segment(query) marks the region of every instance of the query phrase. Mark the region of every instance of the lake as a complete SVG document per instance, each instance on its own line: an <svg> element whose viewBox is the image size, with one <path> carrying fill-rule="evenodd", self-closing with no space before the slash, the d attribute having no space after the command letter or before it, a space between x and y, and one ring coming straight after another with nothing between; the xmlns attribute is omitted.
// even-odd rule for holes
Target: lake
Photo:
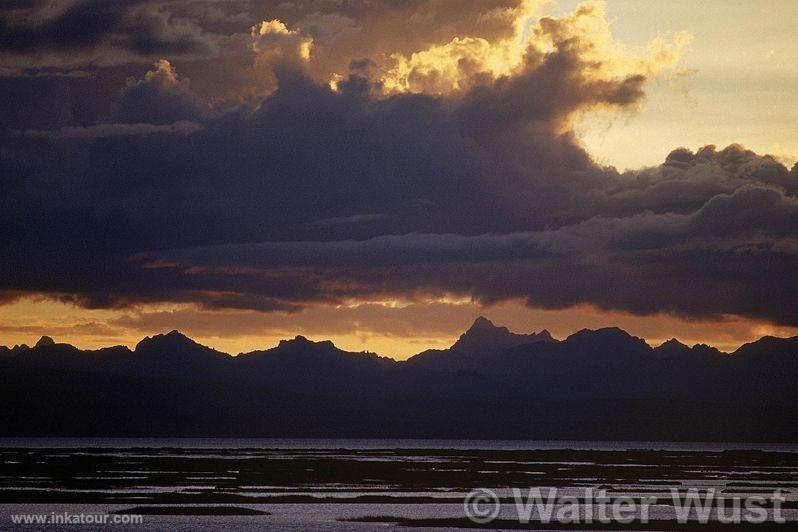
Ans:
<svg viewBox="0 0 798 532"><path fill-rule="evenodd" d="M719 498L711 504L714 520L724 498L766 497L777 490L784 496L783 514L790 522L777 529L793 529L798 520L798 446L786 444L639 442L257 439L168 439L0 438L0 530L108 530L111 525L77 524L16 524L12 521L30 514L53 520L56 515L142 515L142 523L112 528L143 530L309 530L369 530L400 525L405 529L457 528L478 526L467 518L464 501L475 487L495 495L497 514L484 528L519 526L516 493L527 493L530 487L576 500L579 512L586 514L594 508L626 498L651 498L650 518L656 525L640 522L612 525L621 530L669 529L679 511L674 497L695 493L703 497L711 493ZM608 525L583 523L566 528L558 523L549 523L546 529L606 530ZM768 530L773 523L733 525L729 530L754 528ZM774 515L775 507L770 502L763 506L768 516ZM248 513L252 515L190 515ZM564 509L559 499L554 508ZM605 499L592 499L602 492ZM717 530L715 523L704 530Z"/></svg>

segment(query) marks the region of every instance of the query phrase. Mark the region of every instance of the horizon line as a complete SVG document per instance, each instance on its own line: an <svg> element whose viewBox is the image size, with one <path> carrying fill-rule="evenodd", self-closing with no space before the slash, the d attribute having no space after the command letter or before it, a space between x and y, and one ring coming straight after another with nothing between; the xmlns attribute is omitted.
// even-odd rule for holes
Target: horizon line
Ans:
<svg viewBox="0 0 798 532"><path fill-rule="evenodd" d="M473 324L449 345L442 348L427 348L411 354L404 358L381 354L377 351L366 349L352 351L346 348L339 347L332 338L320 338L316 335L303 334L299 333L291 337L280 338L274 345L254 347L248 351L240 351L235 353L215 347L209 343L205 343L208 337L183 332L177 328L167 331L146 334L134 343L124 342L93 348L82 347L76 343L64 342L57 341L54 335L44 334L35 342L28 344L24 342L12 345L4 345L0 344L0 348L5 348L11 350L21 347L34 348L41 341L48 338L56 345L68 345L82 351L96 351L116 347L125 347L134 352L137 345L143 341L176 333L202 346L231 357L278 348L283 342L292 342L298 340L305 340L314 344L329 343L341 351L361 354L372 354L402 362L427 351L452 349L459 338L467 333ZM647 338L635 335L618 326L607 326L593 329L587 328L579 329L562 338L552 337L556 342L563 342L581 332L593 332L616 329L633 338L639 339L651 349L656 349L669 342L675 341L691 349L702 346L715 349L722 355L732 355L743 346L751 344L767 338L773 338L783 340L789 340L798 336L784 336L764 335L753 340L741 343L735 350L726 351L706 342L686 343L675 337L659 342L650 342ZM482 318L498 329L506 329L510 335L534 335L547 330L528 332L516 332L500 325L495 325L491 320L480 315L473 323L477 323Z"/></svg>

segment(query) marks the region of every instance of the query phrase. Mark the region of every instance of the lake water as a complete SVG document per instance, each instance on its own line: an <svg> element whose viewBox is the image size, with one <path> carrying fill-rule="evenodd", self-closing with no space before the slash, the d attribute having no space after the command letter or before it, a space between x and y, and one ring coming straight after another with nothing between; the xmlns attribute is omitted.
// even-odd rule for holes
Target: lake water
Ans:
<svg viewBox="0 0 798 532"><path fill-rule="evenodd" d="M465 450L562 450L566 449L608 451L638 450L695 451L755 450L781 452L798 452L798 444L784 443L704 442L593 441L501 440L391 439L287 439L265 438L0 438L0 448L22 447L27 448L171 448L194 449L338 449L361 450L388 449L442 449Z"/></svg>
<svg viewBox="0 0 798 532"><path fill-rule="evenodd" d="M73 531L126 530L356 530L391 529L401 520L404 530L431 530L433 520L450 530L465 518L464 499L473 488L488 488L500 499L498 519L518 519L513 490L536 487L579 499L580 512L596 505L585 496L601 489L610 497L657 497L657 502L651 509L651 519L673 520L676 512L668 497L693 490L705 495L711 491L727 497L761 496L779 489L787 501L783 515L798 526L798 445L726 443L442 440L50 438L4 438L0 440L0 530L69 530ZM164 511L218 512L218 508L266 512L270 515L144 515L142 525L15 525L12 515L105 514L121 511ZM377 515L377 522L356 522Z"/></svg>

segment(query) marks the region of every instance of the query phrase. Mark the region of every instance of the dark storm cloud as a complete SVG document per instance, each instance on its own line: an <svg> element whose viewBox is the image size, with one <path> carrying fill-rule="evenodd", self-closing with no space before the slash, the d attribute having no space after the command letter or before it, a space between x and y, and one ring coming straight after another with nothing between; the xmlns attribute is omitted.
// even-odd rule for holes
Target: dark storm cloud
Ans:
<svg viewBox="0 0 798 532"><path fill-rule="evenodd" d="M75 126L86 127L109 119L109 107L128 77L141 78L148 65L163 58L178 66L178 70L194 80L194 89L205 101L254 102L274 88L267 80L272 76L253 64L252 28L264 21L280 19L305 39L313 39L313 61L306 66L317 82L326 81L333 72L346 73L350 61L372 56L383 64L395 53L410 54L432 44L442 44L461 34L494 39L512 31L512 9L519 6L520 0L484 0L387 2L368 0L287 2L235 0L127 0L116 2L89 0L32 0L0 4L0 91L5 95L0 104L0 126L17 129ZM81 84L81 78L94 78L92 85Z"/></svg>
<svg viewBox="0 0 798 532"><path fill-rule="evenodd" d="M0 189L5 207L0 213L1 291L45 294L88 307L121 307L153 301L192 302L206 307L290 311L318 302L449 294L467 295L488 303L520 297L536 307L561 308L582 303L643 314L665 311L690 316L742 315L798 325L798 171L736 145L724 149L674 150L659 167L623 173L597 165L577 142L571 127L574 115L592 108L627 109L641 103L647 73L603 74L590 46L552 20L538 28L552 43L551 51L529 47L520 67L510 75L493 78L477 72L469 89L445 94L384 94L364 60L334 89L315 78L313 67L296 50L306 39L292 29L273 26L267 59L278 89L256 101L236 106L202 98L169 61L159 61L148 73L119 86L105 116L91 124L7 130L3 137ZM445 3L418 2L433 20ZM353 10L340 13L355 20L375 14ZM506 23L489 31L506 31Z"/></svg>
<svg viewBox="0 0 798 532"><path fill-rule="evenodd" d="M109 31L121 23L124 10L120 10L118 5L110 2L96 1L88 1L65 6L64 11L52 18L38 21L28 20L15 23L4 20L0 28L0 48L4 51L30 51L88 47L99 43L108 35ZM34 7L44 7L31 2L26 7L35 12Z"/></svg>
<svg viewBox="0 0 798 532"><path fill-rule="evenodd" d="M164 59L155 64L155 69L147 73L143 80L131 80L121 92L116 112L116 120L127 123L140 123L167 124L195 119L202 119L207 107L198 100L190 90L189 79L179 79L177 73L169 62Z"/></svg>
<svg viewBox="0 0 798 532"><path fill-rule="evenodd" d="M160 2L141 0L128 0L117 2L101 0L78 0L54 2L28 2L0 10L0 62L24 67L92 64L98 63L105 65L156 59L163 56L201 57L215 54L216 47L197 24L185 18L178 18Z"/></svg>
<svg viewBox="0 0 798 532"><path fill-rule="evenodd" d="M163 267L180 264L206 268L206 272L260 272L299 268L316 277L315 289L338 298L348 297L347 284L356 284L360 293L467 292L488 303L524 295L534 307L562 308L586 302L607 309L621 309L642 314L664 311L685 315L717 318L723 314L738 314L788 323L798 310L794 296L798 283L790 273L798 263L798 200L773 189L747 186L727 195L715 196L694 214L643 214L622 218L597 217L550 231L478 236L411 234L357 241L269 243L215 246L157 253Z"/></svg>
<svg viewBox="0 0 798 532"><path fill-rule="evenodd" d="M30 0L3 4L0 8L0 65L17 69L42 66L83 65L108 65L157 60L163 57L170 59L210 57L219 53L219 44L249 33L251 27L263 20L281 19L292 27L299 28L322 45L335 43L335 48L322 46L317 50L316 62L325 76L334 71L345 70L348 62L357 57L413 52L432 44L440 44L462 34L491 38L507 35L512 31L512 10L519 7L521 0L463 0L456 2L442 2L438 0L417 0L402 2L368 0L339 2L318 1L182 0L125 0L114 2L103 0ZM234 52L246 52L246 46Z"/></svg>

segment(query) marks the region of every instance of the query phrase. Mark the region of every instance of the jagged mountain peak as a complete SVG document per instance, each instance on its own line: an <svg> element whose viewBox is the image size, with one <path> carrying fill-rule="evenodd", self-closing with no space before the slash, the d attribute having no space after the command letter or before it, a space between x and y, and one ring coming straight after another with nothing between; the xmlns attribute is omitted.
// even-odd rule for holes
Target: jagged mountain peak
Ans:
<svg viewBox="0 0 798 532"><path fill-rule="evenodd" d="M688 355L692 353L692 349L687 345L674 338L672 338L664 342L660 345L653 349L653 353L658 357L665 358L684 356Z"/></svg>
<svg viewBox="0 0 798 532"><path fill-rule="evenodd" d="M314 341L300 335L292 339L281 340L277 346L269 349L240 354L235 359L240 368L246 368L250 376L277 373L282 375L278 385L282 386L291 381L297 386L306 387L314 383L320 386L326 386L336 383L348 382L350 386L362 386L357 381L364 378L369 379L377 375L373 372L378 372L387 367L399 364L393 359L380 357L374 353L345 351L337 347L330 340Z"/></svg>
<svg viewBox="0 0 798 532"><path fill-rule="evenodd" d="M14 345L14 347L10 349L11 353L17 354L28 350L31 348L28 345L23 343L23 344Z"/></svg>
<svg viewBox="0 0 798 532"><path fill-rule="evenodd" d="M690 347L675 338L671 338L661 344L658 348L671 348L675 347L684 348Z"/></svg>
<svg viewBox="0 0 798 532"><path fill-rule="evenodd" d="M704 354L711 355L728 355L725 353L713 346L707 344L701 343L693 346L691 350L694 353Z"/></svg>
<svg viewBox="0 0 798 532"><path fill-rule="evenodd" d="M151 336L147 336L138 343L137 346L144 346L168 343L175 343L179 342L197 344L192 339L177 330L172 330L172 331Z"/></svg>
<svg viewBox="0 0 798 532"><path fill-rule="evenodd" d="M487 318L483 316L478 316L475 320L469 329L469 330L490 329L503 329L507 330L507 327L497 327L492 321Z"/></svg>
<svg viewBox="0 0 798 532"><path fill-rule="evenodd" d="M49 336L44 335L46 336L43 336L36 342L35 347L42 347L55 345L55 341Z"/></svg>
<svg viewBox="0 0 798 532"><path fill-rule="evenodd" d="M165 334L158 334L151 337L146 337L139 342L135 348L135 352L139 354L147 354L156 355L160 358L184 358L187 356L211 356L215 357L228 355L206 346L200 344L177 330L173 330Z"/></svg>
<svg viewBox="0 0 798 532"><path fill-rule="evenodd" d="M586 341L598 341L602 340L607 341L633 341L636 343L646 344L644 340L630 334L626 331L618 327L605 327L597 329L582 329L567 338L565 342Z"/></svg>
<svg viewBox="0 0 798 532"><path fill-rule="evenodd" d="M195 341L186 335L175 329L165 334L157 335L169 340L174 341L186 341L196 343Z"/></svg>
<svg viewBox="0 0 798 532"><path fill-rule="evenodd" d="M460 336L458 340L452 345L452 349L463 352L480 354L496 352L516 346L543 341L554 341L549 332L545 330L540 333L524 334L512 333L507 327L497 326L487 318L481 316L476 319L468 330Z"/></svg>
<svg viewBox="0 0 798 532"><path fill-rule="evenodd" d="M331 340L315 341L311 340L301 334L292 339L284 339L280 341L277 347L278 350L291 350L311 348L321 348L331 350L338 350Z"/></svg>

